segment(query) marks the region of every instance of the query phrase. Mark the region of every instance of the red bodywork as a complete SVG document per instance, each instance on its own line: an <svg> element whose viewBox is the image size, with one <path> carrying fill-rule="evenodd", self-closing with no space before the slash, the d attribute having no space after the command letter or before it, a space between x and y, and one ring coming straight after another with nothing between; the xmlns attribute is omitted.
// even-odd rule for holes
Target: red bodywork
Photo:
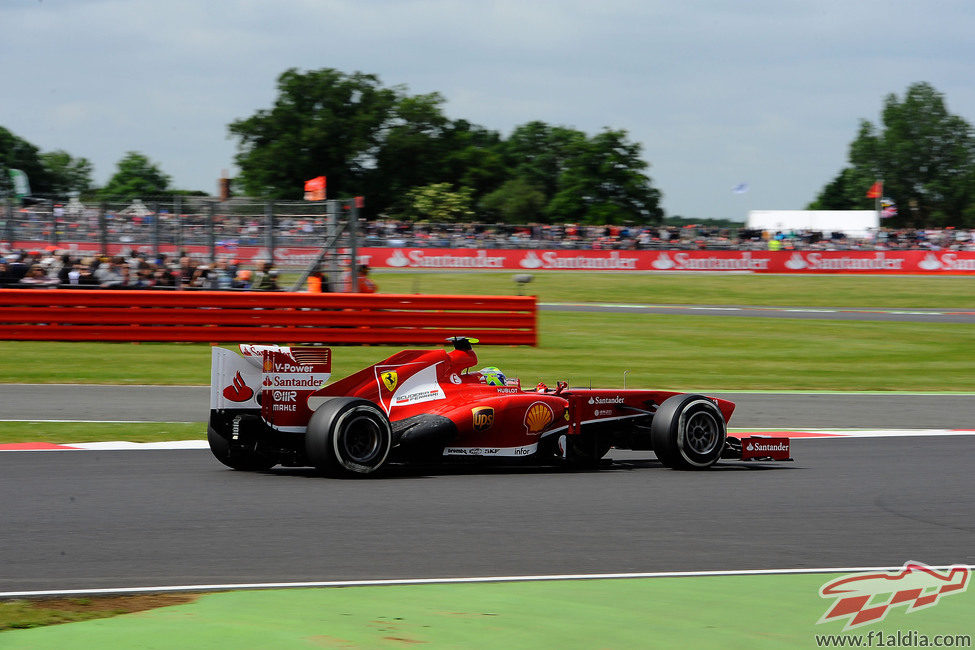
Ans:
<svg viewBox="0 0 975 650"><path fill-rule="evenodd" d="M391 459L406 460L469 456L597 461L612 447L671 454L661 462L669 466L691 465L698 457L674 457L674 453L693 453L695 443L710 455L697 466L709 466L720 457L744 460L790 460L788 438L726 438L726 427L736 407L732 401L663 390L570 388L564 382L525 389L517 379L503 379L499 373L477 371L478 359L468 338L454 337L454 349L405 350L331 384L331 348L241 345L241 356L223 348L213 348L209 438L216 457L233 467L273 461L294 465L308 464L309 422L320 413L337 413L341 403L372 404L388 431ZM711 400L723 419L718 428L694 401ZM316 424L315 437L327 431ZM324 405L337 397L348 401Z"/></svg>
<svg viewBox="0 0 975 650"><path fill-rule="evenodd" d="M444 455L528 456L535 452L540 439L556 434L576 435L589 425L648 417L663 400L680 393L672 391L567 388L562 382L553 390L542 385L530 390L523 390L518 380L509 380L505 386L488 385L480 373L468 371L479 363L474 350L407 350L311 393L308 399L310 409L298 413L274 411L274 401L262 399L262 409L269 424L276 428L285 428L309 417L316 400L333 396L356 397L368 400L380 406L393 424L418 416L443 416L456 425L456 436L445 448ZM729 400L713 399L727 423L735 407ZM269 362L277 363L273 353L264 352L272 357Z"/></svg>

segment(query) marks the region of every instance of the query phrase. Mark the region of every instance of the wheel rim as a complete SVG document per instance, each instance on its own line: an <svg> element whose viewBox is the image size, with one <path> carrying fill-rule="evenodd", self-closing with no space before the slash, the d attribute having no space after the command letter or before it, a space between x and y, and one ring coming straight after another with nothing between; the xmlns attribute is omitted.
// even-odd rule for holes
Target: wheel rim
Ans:
<svg viewBox="0 0 975 650"><path fill-rule="evenodd" d="M685 441L690 451L703 456L713 452L720 439L721 429L713 415L706 411L697 411L686 420Z"/></svg>
<svg viewBox="0 0 975 650"><path fill-rule="evenodd" d="M367 463L378 455L381 448L382 435L379 425L369 416L358 416L348 422L348 425L342 436L342 446L346 460L358 463Z"/></svg>

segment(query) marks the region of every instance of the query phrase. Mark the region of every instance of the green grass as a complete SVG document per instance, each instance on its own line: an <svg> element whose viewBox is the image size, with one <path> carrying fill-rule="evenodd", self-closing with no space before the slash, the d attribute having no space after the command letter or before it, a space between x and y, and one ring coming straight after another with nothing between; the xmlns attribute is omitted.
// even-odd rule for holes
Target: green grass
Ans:
<svg viewBox="0 0 975 650"><path fill-rule="evenodd" d="M520 377L524 386L565 379L573 385L620 387L627 369L627 386L685 389L750 389L975 391L975 328L965 324L771 319L758 318L566 312L540 313L541 344L538 348L486 346L477 349L482 364L499 366L510 376ZM209 345L22 342L0 342L0 381L10 383L209 384ZM392 355L403 346L348 346L335 348L332 376L338 378Z"/></svg>
<svg viewBox="0 0 975 650"><path fill-rule="evenodd" d="M13 630L0 634L3 648L125 647L264 648L355 647L573 648L716 647L757 648L816 647L816 635L841 634L842 622L815 623L833 602L819 597L818 587L838 574L700 577L477 584L362 587L235 592L203 595L196 602L113 618L30 630ZM906 630L929 636L971 634L971 593L943 597L936 606L908 614L903 606L892 608L884 621L846 633L851 635Z"/></svg>
<svg viewBox="0 0 975 650"><path fill-rule="evenodd" d="M523 288L526 294L537 295L540 302L585 302L744 305L865 308L975 309L975 276L924 277L920 276L865 276L843 275L805 276L754 274L697 274L603 273L543 271L531 273L534 280ZM419 272L377 272L374 277L382 293L418 293L510 295L517 291L512 272L497 273Z"/></svg>
<svg viewBox="0 0 975 650"><path fill-rule="evenodd" d="M0 422L0 444L18 442L42 442L60 444L102 441L153 442L179 440L200 440L206 437L206 422L189 423L177 422L130 423L118 422L73 422L15 421L13 422ZM201 418L205 418L207 413L200 413Z"/></svg>

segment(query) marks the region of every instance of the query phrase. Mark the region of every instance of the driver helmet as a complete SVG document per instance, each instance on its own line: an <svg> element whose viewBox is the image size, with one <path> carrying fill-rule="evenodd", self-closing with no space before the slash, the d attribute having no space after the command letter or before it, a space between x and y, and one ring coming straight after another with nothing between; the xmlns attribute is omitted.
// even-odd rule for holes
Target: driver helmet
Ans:
<svg viewBox="0 0 975 650"><path fill-rule="evenodd" d="M499 368L491 366L483 368L479 371L486 384L492 386L506 386L506 378Z"/></svg>

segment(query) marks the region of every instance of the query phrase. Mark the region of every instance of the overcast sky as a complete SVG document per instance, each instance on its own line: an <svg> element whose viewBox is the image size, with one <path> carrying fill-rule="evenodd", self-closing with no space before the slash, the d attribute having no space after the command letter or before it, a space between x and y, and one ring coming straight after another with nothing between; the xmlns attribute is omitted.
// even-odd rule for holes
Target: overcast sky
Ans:
<svg viewBox="0 0 975 650"><path fill-rule="evenodd" d="M927 81L944 94L951 112L975 123L975 3L971 0L633 0L564 1L336 0L0 0L0 124L44 150L62 149L94 162L96 183L105 183L127 150L145 153L181 188L214 192L222 169L233 171L236 143L227 136L228 123L272 105L276 77L291 66L305 71L326 67L377 74L385 86L404 84L412 94L438 91L446 97L446 113L507 134L516 126L535 119L595 133L604 127L624 129L642 148L668 215L743 219L748 209L802 209L846 163L847 150L862 117L877 123L884 96L903 93L912 82ZM732 193L738 183L749 183L747 194Z"/></svg>

